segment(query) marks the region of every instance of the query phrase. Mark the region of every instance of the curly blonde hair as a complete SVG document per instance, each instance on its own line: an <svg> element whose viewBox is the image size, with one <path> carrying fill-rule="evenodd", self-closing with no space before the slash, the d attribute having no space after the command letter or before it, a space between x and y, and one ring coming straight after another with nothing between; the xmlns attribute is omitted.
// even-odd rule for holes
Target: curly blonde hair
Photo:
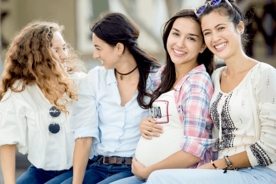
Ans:
<svg viewBox="0 0 276 184"><path fill-rule="evenodd" d="M24 90L27 85L37 84L47 99L63 112L66 112L65 103L60 104L57 100L62 99L66 101L62 94L66 93L71 99L77 100L77 94L74 92L75 88L73 81L68 78L67 72L72 72L79 71L77 65L73 62L82 63L73 51L71 55L72 59L68 58L68 67L66 72L62 66L59 57L51 47L52 46L51 41L55 32L57 31L61 33L64 27L54 22L40 21L34 21L25 26L14 38L9 46L4 64L4 71L2 75L0 94L0 98L1 100L9 88L14 92L20 92ZM22 87L14 86L15 81L19 81Z"/></svg>

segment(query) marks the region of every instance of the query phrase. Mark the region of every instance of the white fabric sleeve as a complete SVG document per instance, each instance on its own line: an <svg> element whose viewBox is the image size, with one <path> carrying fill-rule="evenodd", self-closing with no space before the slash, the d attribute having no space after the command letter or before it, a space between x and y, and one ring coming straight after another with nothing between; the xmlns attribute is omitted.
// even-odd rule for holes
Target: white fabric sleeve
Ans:
<svg viewBox="0 0 276 184"><path fill-rule="evenodd" d="M99 138L98 121L98 114L96 105L96 93L97 89L98 74L97 76L98 70L96 69L92 69L80 83L77 91L78 95L78 100L74 102L73 107L73 112L70 120L71 128L71 129L74 134L75 139L83 137L91 137L96 138L93 140L93 144L98 142Z"/></svg>
<svg viewBox="0 0 276 184"><path fill-rule="evenodd" d="M260 69L258 74L254 75L256 76L254 83L254 93L256 94L255 98L257 98L258 104L257 110L258 108L259 119L254 121L259 122L255 127L256 137L260 137L255 144L251 145L247 152L251 165L254 166L258 165L263 166L267 166L276 161L276 146L275 142L276 132L276 76L276 70L270 66L264 64L264 69Z"/></svg>
<svg viewBox="0 0 276 184"><path fill-rule="evenodd" d="M27 153L28 151L27 134L27 123L26 114L27 108L23 102L19 100L15 97L15 93L10 90L8 90L4 96L0 103L0 146L5 145L9 145L16 144L21 153Z"/></svg>

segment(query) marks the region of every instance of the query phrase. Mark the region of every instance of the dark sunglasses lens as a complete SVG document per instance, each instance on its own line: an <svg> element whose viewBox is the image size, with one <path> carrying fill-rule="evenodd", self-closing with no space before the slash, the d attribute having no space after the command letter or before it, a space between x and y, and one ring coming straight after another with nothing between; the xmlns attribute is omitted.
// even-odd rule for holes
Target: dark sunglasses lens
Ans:
<svg viewBox="0 0 276 184"><path fill-rule="evenodd" d="M220 4L221 0L212 0L210 3L211 6L218 6L216 5Z"/></svg>
<svg viewBox="0 0 276 184"><path fill-rule="evenodd" d="M60 115L61 111L54 106L52 106L49 111L50 115L53 117L58 117Z"/></svg>
<svg viewBox="0 0 276 184"><path fill-rule="evenodd" d="M59 124L55 123L51 123L48 127L49 131L53 134L55 134L59 132L60 128Z"/></svg>
<svg viewBox="0 0 276 184"><path fill-rule="evenodd" d="M200 7L196 9L196 13L199 15L201 15L203 12L205 8L205 5L204 5L200 6Z"/></svg>

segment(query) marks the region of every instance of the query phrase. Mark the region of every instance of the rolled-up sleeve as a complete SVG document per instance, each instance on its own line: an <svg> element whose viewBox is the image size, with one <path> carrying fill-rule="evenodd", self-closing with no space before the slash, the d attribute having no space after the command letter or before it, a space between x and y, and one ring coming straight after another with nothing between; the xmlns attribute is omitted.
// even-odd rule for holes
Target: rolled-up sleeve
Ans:
<svg viewBox="0 0 276 184"><path fill-rule="evenodd" d="M210 134L207 129L211 129L212 124L209 113L209 105L213 91L213 86L210 77L206 74L200 73L191 76L187 79L182 87L181 92L181 109L183 114L184 134L184 140L182 150L189 153L194 155L203 160L207 148L209 148L215 143L216 139L211 139Z"/></svg>
<svg viewBox="0 0 276 184"><path fill-rule="evenodd" d="M153 78L153 85L152 83L153 87L152 86L153 90L153 91L157 89L161 82L162 72L164 71L165 67L166 66L164 66L160 68L155 74Z"/></svg>
<svg viewBox="0 0 276 184"><path fill-rule="evenodd" d="M91 137L95 138L93 142L95 143L99 141L98 118L98 114L96 105L96 96L95 89L97 86L98 75L96 74L98 73L96 69L92 69L82 81L80 82L77 93L78 93L78 99L73 105L73 112L70 121L72 131L74 134L75 139L82 137Z"/></svg>

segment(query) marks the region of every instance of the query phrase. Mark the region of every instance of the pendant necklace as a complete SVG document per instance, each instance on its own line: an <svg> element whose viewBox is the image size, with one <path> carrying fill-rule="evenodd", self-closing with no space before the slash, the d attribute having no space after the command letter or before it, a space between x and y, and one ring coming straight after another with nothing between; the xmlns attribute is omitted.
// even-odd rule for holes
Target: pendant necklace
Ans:
<svg viewBox="0 0 276 184"><path fill-rule="evenodd" d="M123 76L126 75L128 75L135 71L137 69L138 65L134 68L134 69L127 73L122 73L118 72L115 68L115 70L119 75L120 73L120 80L123 80Z"/></svg>

